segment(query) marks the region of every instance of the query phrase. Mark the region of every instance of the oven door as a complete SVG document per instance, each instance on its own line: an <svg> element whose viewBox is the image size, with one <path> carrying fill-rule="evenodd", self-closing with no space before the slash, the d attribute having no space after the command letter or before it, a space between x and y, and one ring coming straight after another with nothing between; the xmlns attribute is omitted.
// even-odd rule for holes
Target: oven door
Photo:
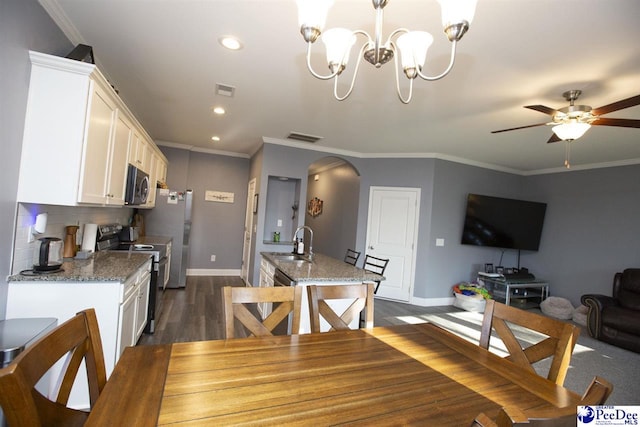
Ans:
<svg viewBox="0 0 640 427"><path fill-rule="evenodd" d="M157 282L157 286L163 290L165 290L169 279L169 259L165 255L157 264L157 272L158 276Z"/></svg>

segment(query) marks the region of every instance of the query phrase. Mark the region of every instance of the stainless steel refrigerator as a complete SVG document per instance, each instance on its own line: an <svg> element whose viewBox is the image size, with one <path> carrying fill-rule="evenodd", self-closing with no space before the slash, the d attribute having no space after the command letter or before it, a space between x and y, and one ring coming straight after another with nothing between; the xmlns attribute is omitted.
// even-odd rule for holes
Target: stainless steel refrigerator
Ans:
<svg viewBox="0 0 640 427"><path fill-rule="evenodd" d="M188 266L189 247L191 227L193 192L189 189L181 191L157 189L155 207L144 212L145 224L145 234L149 236L168 236L173 238L171 254L169 279L167 288L180 288L186 286L186 270Z"/></svg>

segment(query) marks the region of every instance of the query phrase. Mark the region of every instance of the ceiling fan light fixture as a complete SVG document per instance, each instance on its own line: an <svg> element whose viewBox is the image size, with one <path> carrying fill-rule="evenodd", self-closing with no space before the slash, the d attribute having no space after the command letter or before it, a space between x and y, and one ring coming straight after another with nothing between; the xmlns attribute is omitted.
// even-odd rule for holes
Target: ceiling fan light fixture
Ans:
<svg viewBox="0 0 640 427"><path fill-rule="evenodd" d="M589 123L574 122L570 122L557 125L552 128L553 132L561 139L565 141L572 141L577 139L584 135L591 126Z"/></svg>

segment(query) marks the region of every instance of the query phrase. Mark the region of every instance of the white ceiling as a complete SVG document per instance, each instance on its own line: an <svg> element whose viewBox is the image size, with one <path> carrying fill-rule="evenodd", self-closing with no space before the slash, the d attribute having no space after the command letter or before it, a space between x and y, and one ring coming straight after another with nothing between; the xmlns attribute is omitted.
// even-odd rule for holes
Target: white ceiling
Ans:
<svg viewBox="0 0 640 427"><path fill-rule="evenodd" d="M553 131L545 126L491 135L490 131L548 121L549 116L522 107L539 103L556 109L569 105L560 95L571 88L584 91L578 103L599 107L640 93L640 0L479 0L472 27L459 44L456 64L450 75L436 82L415 80L412 104L402 105L395 94L393 62L378 69L363 61L352 97L339 103L332 97L333 83L312 78L305 65L306 45L299 33L295 0L39 0L73 43L91 44L98 65L152 137L160 144L168 142L206 150L252 154L266 137L283 141L291 131L323 136L315 145L360 156L437 156L529 174L563 167L565 143L546 144ZM571 145L573 170L595 166L637 163L640 159L640 129L597 126ZM391 0L385 10L385 36L398 27L431 31L435 39L427 58L426 73L437 74L445 67L451 47L441 28L439 4L434 0ZM369 0L337 0L327 19L327 28L341 26L373 32L374 11ZM237 52L225 50L216 40L229 33L241 39L245 47ZM609 113L606 117L640 119L640 106ZM323 45L316 43L312 60L320 72L325 72ZM237 87L233 99L215 94L216 82ZM211 108L223 105L228 114L214 117ZM210 137L218 134L223 141L213 143Z"/></svg>

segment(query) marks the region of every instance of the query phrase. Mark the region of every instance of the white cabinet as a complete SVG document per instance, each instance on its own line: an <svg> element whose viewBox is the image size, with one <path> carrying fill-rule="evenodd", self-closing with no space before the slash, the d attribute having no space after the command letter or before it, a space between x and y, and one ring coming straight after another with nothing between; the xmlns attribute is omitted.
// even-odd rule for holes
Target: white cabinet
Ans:
<svg viewBox="0 0 640 427"><path fill-rule="evenodd" d="M261 262L260 273L260 278L259 287L274 287L274 282L275 266L268 261L262 256ZM272 303L264 302L258 304L257 308L263 319L267 317L271 313L272 309Z"/></svg>
<svg viewBox="0 0 640 427"><path fill-rule="evenodd" d="M127 159L131 134L131 127L120 110L116 109L115 105L106 92L92 82L91 106L88 121L88 129L81 167L80 195L77 202L84 203L115 205L124 205L127 168Z"/></svg>
<svg viewBox="0 0 640 427"><path fill-rule="evenodd" d="M152 260L150 259L124 282L92 282L80 281L76 282L54 281L10 281L7 286L7 295L6 318L57 317L59 325L74 316L77 312L91 307L95 309L100 331L107 375L110 375L124 348L130 345L135 345L146 322L150 273ZM89 407L88 391L86 385L86 372L81 367L69 401L75 407ZM55 389L58 369L52 375L51 393Z"/></svg>
<svg viewBox="0 0 640 427"><path fill-rule="evenodd" d="M132 133L132 128L120 110L118 110L115 128L115 133L110 154L110 162L108 170L107 183L107 199L106 203L110 205L124 205L126 186L126 180L128 161L128 154L130 141Z"/></svg>
<svg viewBox="0 0 640 427"><path fill-rule="evenodd" d="M131 345L135 345L142 334L146 325L149 303L150 271L147 270L142 272L139 280L136 304L135 331L135 342Z"/></svg>
<svg viewBox="0 0 640 427"><path fill-rule="evenodd" d="M156 178L157 174L158 155L152 150L149 157L150 157L149 177L150 189L148 196L147 201L143 207L148 208L152 208L155 206L156 192L157 182Z"/></svg>
<svg viewBox="0 0 640 427"><path fill-rule="evenodd" d="M149 261L130 278L123 284L123 296L119 311L119 324L121 325L118 332L118 341L116 352L119 357L127 346L135 346L143 331L146 325L149 301L149 289L150 281L151 261Z"/></svg>
<svg viewBox="0 0 640 427"><path fill-rule="evenodd" d="M157 182L164 183L166 183L167 175L167 164L166 160L159 156L158 161L156 168L156 174Z"/></svg>
<svg viewBox="0 0 640 427"><path fill-rule="evenodd" d="M121 305L119 312L119 322L121 326L119 332L117 356L120 357L127 346L131 346L135 339L135 334L134 327L136 320L136 311L137 293L131 293Z"/></svg>
<svg viewBox="0 0 640 427"><path fill-rule="evenodd" d="M135 131L134 132L129 151L129 163L149 174L150 170L151 154L151 150L150 143L139 132Z"/></svg>
<svg viewBox="0 0 640 427"><path fill-rule="evenodd" d="M73 206L81 204L102 205L124 205L127 166L133 130L145 144L141 151L143 169L150 166L144 162L151 158L147 151L152 150L155 145L95 65L69 59L33 52L29 52L32 64L22 149L17 198L19 202Z"/></svg>

